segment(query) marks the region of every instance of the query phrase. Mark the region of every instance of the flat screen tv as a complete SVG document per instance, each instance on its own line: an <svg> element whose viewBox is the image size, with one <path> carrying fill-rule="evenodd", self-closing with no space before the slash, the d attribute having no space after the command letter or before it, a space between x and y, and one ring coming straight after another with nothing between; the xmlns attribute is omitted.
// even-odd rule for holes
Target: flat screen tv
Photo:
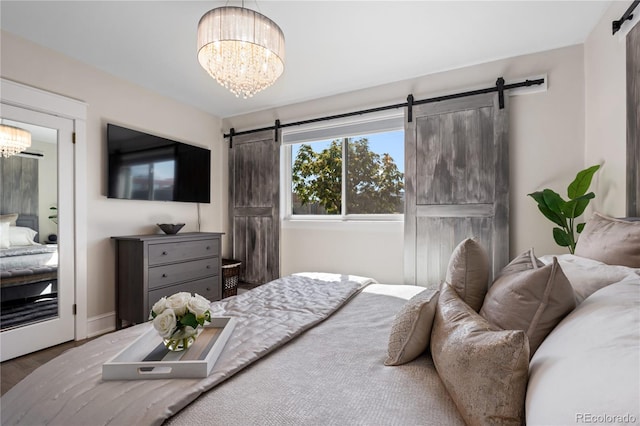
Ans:
<svg viewBox="0 0 640 426"><path fill-rule="evenodd" d="M107 124L108 175L108 197L120 199L172 201L210 203L210 171L211 159L210 150L152 135L112 124Z"/></svg>

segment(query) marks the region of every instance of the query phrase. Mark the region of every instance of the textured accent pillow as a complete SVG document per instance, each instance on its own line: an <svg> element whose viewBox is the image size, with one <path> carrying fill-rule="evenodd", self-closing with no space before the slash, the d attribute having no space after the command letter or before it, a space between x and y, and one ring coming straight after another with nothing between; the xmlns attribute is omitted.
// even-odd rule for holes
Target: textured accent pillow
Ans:
<svg viewBox="0 0 640 426"><path fill-rule="evenodd" d="M388 356L384 364L390 366L400 365L412 361L425 351L429 346L431 332L439 291L431 289L427 289L412 297L401 309L396 316L392 325L388 348Z"/></svg>
<svg viewBox="0 0 640 426"><path fill-rule="evenodd" d="M616 219L595 213L587 222L576 244L575 255L592 259L611 265L620 265L635 268L640 268L640 222Z"/></svg>
<svg viewBox="0 0 640 426"><path fill-rule="evenodd" d="M20 214L6 214L4 215L0 215L0 222L9 222L10 226L16 226L16 222L19 215Z"/></svg>
<svg viewBox="0 0 640 426"><path fill-rule="evenodd" d="M529 352L528 339L522 330L498 330L460 299L456 291L444 282L441 288L431 338L431 351L436 370L467 424L474 425L523 425L525 394L528 378Z"/></svg>
<svg viewBox="0 0 640 426"><path fill-rule="evenodd" d="M480 314L492 324L503 329L518 330L525 331L529 340L530 352L532 356L544 339L563 318L575 308L576 302L572 286L554 256L551 264L545 265L536 258L532 248L516 258L504 268L487 293Z"/></svg>
<svg viewBox="0 0 640 426"><path fill-rule="evenodd" d="M480 310L488 287L489 273L489 261L488 256L484 248L477 242L471 238L467 238L458 244L451 255L448 266L445 281L453 287L463 301L477 312Z"/></svg>

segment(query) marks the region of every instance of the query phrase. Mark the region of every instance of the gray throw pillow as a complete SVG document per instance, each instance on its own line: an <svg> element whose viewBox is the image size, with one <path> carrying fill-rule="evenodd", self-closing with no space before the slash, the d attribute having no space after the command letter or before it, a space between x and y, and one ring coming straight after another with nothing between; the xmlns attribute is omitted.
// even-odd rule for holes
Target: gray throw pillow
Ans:
<svg viewBox="0 0 640 426"><path fill-rule="evenodd" d="M595 212L592 217L588 220L576 244L575 255L592 259L611 265L620 265L635 268L640 268L640 221L629 221L608 217Z"/></svg>
<svg viewBox="0 0 640 426"><path fill-rule="evenodd" d="M545 338L562 319L575 308L576 304L573 289L569 281L564 274L556 257L550 265L545 265L536 258L532 248L519 256L503 269L487 293L480 314L492 324L503 329L525 331L528 337L531 357Z"/></svg>
<svg viewBox="0 0 640 426"><path fill-rule="evenodd" d="M480 310L489 284L489 259L485 250L478 242L471 238L467 238L458 244L451 255L448 266L445 281L451 285L459 295L461 299L477 312Z"/></svg>

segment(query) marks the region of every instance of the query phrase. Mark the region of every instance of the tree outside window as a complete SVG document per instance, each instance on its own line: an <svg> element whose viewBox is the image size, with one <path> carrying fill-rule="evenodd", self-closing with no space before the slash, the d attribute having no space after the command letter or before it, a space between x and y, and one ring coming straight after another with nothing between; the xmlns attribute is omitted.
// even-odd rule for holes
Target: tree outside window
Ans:
<svg viewBox="0 0 640 426"><path fill-rule="evenodd" d="M292 162L292 214L297 215L396 214L402 214L404 210L403 131L396 131L378 135L370 135L301 144L294 148ZM344 192L346 199L341 199Z"/></svg>

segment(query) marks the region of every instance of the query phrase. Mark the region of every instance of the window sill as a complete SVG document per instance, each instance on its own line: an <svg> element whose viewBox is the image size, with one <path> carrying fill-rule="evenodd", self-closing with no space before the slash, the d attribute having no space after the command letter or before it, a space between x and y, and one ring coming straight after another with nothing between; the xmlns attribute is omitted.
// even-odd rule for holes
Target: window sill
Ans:
<svg viewBox="0 0 640 426"><path fill-rule="evenodd" d="M365 219L361 217L355 218L344 218L340 217L332 218L321 218L309 216L300 216L293 218L285 218L281 220L281 229L309 229L349 231L370 231L381 232L383 231L396 232L404 230L404 215L391 215L390 217Z"/></svg>

